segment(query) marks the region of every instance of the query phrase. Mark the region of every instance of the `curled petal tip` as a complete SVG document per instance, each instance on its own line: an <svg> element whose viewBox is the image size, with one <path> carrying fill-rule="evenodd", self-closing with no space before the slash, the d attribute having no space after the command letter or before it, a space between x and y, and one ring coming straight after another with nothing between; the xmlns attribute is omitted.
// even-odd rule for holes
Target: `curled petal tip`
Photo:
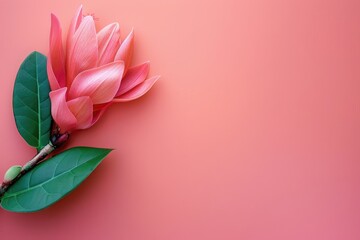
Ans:
<svg viewBox="0 0 360 240"><path fill-rule="evenodd" d="M145 81L148 75L150 68L149 62L145 62L145 63L139 65L131 68L128 71L122 81L119 89L116 95L117 97L120 96L134 88L138 85Z"/></svg>
<svg viewBox="0 0 360 240"><path fill-rule="evenodd" d="M47 66L48 70L52 67L52 71L53 72L48 74L54 76L49 76L49 78L56 78L54 79L50 79L50 81L54 80L58 81L59 86L64 86L65 84L65 71L64 67L65 61L62 42L62 31L60 23L57 17L53 14L51 14L51 18L50 39L50 46L49 44L50 49L49 53L48 62L52 66Z"/></svg>
<svg viewBox="0 0 360 240"><path fill-rule="evenodd" d="M116 53L120 45L119 41L120 37L120 28L118 23L113 23L108 25L103 28L97 33L98 47L98 66L100 66L109 63L113 61Z"/></svg>
<svg viewBox="0 0 360 240"><path fill-rule="evenodd" d="M83 71L96 67L98 59L98 45L95 26L93 18L90 16L85 16L82 20L72 39L67 47L67 85L70 86L73 80L77 75Z"/></svg>
<svg viewBox="0 0 360 240"><path fill-rule="evenodd" d="M83 17L82 10L82 5L80 5L75 14L73 18L72 19L69 29L67 39L67 55L69 55L69 51L71 50L71 46L73 45L73 37L75 33L75 32L78 28L79 27L81 22L82 22Z"/></svg>
<svg viewBox="0 0 360 240"><path fill-rule="evenodd" d="M157 82L161 77L161 75L157 75L151 78L153 78L152 82L153 80L153 83Z"/></svg>
<svg viewBox="0 0 360 240"><path fill-rule="evenodd" d="M113 102L125 102L134 100L141 97L142 96L150 90L155 83L161 77L159 76L156 76L152 77L139 84L135 87L129 91L115 98L114 98Z"/></svg>
<svg viewBox="0 0 360 240"><path fill-rule="evenodd" d="M73 19L75 26L76 29L79 25L83 17L83 5L80 5L76 11L76 12Z"/></svg>
<svg viewBox="0 0 360 240"><path fill-rule="evenodd" d="M56 15L52 13L51 14L51 28L58 27L56 28L60 28L60 22Z"/></svg>
<svg viewBox="0 0 360 240"><path fill-rule="evenodd" d="M121 44L116 54L114 59L117 60L123 60L125 63L125 72L126 74L127 70L131 64L131 61L133 53L134 36L133 29L124 40Z"/></svg>
<svg viewBox="0 0 360 240"><path fill-rule="evenodd" d="M84 5L80 4L76 11L76 15L82 15L83 6Z"/></svg>

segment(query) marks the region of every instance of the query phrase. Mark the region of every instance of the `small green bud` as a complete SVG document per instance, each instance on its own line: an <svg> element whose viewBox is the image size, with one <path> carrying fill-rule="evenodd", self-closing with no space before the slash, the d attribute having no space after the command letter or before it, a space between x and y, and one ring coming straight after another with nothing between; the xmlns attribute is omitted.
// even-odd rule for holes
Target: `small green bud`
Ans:
<svg viewBox="0 0 360 240"><path fill-rule="evenodd" d="M17 165L10 167L6 172L4 178L4 182L9 182L16 178L21 171L22 170L22 166L18 165Z"/></svg>

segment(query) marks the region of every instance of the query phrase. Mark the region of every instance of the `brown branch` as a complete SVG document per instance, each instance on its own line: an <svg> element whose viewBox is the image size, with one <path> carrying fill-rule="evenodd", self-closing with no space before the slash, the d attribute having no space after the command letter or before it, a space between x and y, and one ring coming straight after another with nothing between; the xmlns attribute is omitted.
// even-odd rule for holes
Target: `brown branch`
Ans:
<svg viewBox="0 0 360 240"><path fill-rule="evenodd" d="M4 195L8 188L21 178L24 175L32 169L37 165L43 161L45 161L49 155L51 153L58 147L64 143L69 137L69 133L64 133L66 134L59 134L53 135L51 141L38 153L29 161L23 166L21 171L13 180L9 181L4 181L0 186L0 198Z"/></svg>

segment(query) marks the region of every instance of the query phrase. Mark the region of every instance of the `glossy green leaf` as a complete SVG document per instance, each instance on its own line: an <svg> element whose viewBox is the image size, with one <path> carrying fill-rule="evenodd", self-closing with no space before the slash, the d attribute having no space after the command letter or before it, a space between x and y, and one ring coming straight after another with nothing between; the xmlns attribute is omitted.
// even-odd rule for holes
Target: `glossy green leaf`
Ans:
<svg viewBox="0 0 360 240"><path fill-rule="evenodd" d="M78 186L98 165L109 153L111 150L107 149L84 147L75 147L59 154L51 158L40 164L19 179L15 184L11 186L1 199L1 206L8 211L17 212L32 212L40 210L49 206L59 200Z"/></svg>
<svg viewBox="0 0 360 240"><path fill-rule="evenodd" d="M17 128L20 134L29 145L35 147L38 151L49 142L51 123L52 120L51 115L51 105L49 97L50 88L47 75L46 62L46 57L40 53L34 52L27 57L21 65L17 74L14 87L13 98L13 110Z"/></svg>

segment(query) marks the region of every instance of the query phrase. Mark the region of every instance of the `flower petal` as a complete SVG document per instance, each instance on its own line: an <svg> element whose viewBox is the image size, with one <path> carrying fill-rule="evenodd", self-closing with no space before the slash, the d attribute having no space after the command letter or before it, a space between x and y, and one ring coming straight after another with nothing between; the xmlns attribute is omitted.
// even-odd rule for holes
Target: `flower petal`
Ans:
<svg viewBox="0 0 360 240"><path fill-rule="evenodd" d="M67 57L67 86L69 87L76 76L81 72L97 66L98 50L97 44L96 31L94 21L92 16L85 16L80 25L76 31L72 40L72 44L70 47L70 51Z"/></svg>
<svg viewBox="0 0 360 240"><path fill-rule="evenodd" d="M130 66L133 53L134 32L133 29L129 34L121 44L119 49L116 54L114 60L120 60L124 61L125 65L125 75L129 66Z"/></svg>
<svg viewBox="0 0 360 240"><path fill-rule="evenodd" d="M127 92L145 80L149 72L150 66L149 61L134 67L130 68L123 79L122 80L120 87L116 95L117 96L119 96Z"/></svg>
<svg viewBox="0 0 360 240"><path fill-rule="evenodd" d="M139 84L135 87L129 91L124 94L119 96L119 97L114 98L113 102L125 102L137 99L138 98L145 94L154 84L160 77L161 76L156 76L151 78L150 78Z"/></svg>
<svg viewBox="0 0 360 240"><path fill-rule="evenodd" d="M51 100L51 107L52 117L59 127L61 132L64 133L72 130L76 128L77 121L75 117L68 107L67 103L66 102L66 95L67 89L66 87L53 91L51 91L49 95Z"/></svg>
<svg viewBox="0 0 360 240"><path fill-rule="evenodd" d="M68 94L68 96L72 99L82 96L89 96L94 104L99 104L108 102L112 100L119 89L124 69L124 65L122 61L118 61L100 67L88 70L81 73L75 78Z"/></svg>
<svg viewBox="0 0 360 240"><path fill-rule="evenodd" d="M112 62L119 47L120 43L119 44L120 32L120 28L118 23L113 23L106 26L97 33L98 47L99 50L98 65L99 66Z"/></svg>
<svg viewBox="0 0 360 240"><path fill-rule="evenodd" d="M67 40L66 45L67 53L66 53L68 56L71 49L69 47L73 45L72 40L73 42L73 37L81 22L82 22L83 16L82 10L83 6L81 5L80 5L75 14L71 22L67 35Z"/></svg>
<svg viewBox="0 0 360 240"><path fill-rule="evenodd" d="M70 110L73 114L77 120L77 123L76 128L79 129L84 129L88 128L92 125L93 111L93 104L90 98L91 97L84 96L72 100L67 102L67 104Z"/></svg>
<svg viewBox="0 0 360 240"><path fill-rule="evenodd" d="M51 19L50 40L50 44L49 59L48 63L51 64L52 71L55 77L55 79L51 79L52 82L56 79L59 84L60 87L65 87L66 83L65 74L65 61L63 48L62 43L62 32L60 24L58 18L53 14L51 14ZM57 84L50 84L54 86Z"/></svg>
<svg viewBox="0 0 360 240"><path fill-rule="evenodd" d="M56 90L60 88L60 86L58 82L57 78L56 78L52 68L50 57L48 57L47 60L47 70L48 78L51 90L53 91Z"/></svg>

